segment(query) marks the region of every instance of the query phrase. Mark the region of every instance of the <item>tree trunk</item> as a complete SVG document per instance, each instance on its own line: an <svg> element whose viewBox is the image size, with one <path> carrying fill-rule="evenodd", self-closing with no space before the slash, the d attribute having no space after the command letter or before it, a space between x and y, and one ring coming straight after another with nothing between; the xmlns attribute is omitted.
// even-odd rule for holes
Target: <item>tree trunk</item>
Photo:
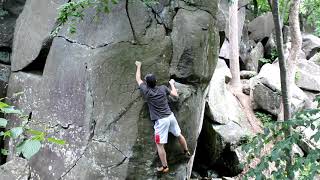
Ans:
<svg viewBox="0 0 320 180"><path fill-rule="evenodd" d="M282 100L283 104L283 108L284 120L286 120L290 119L291 115L289 98L288 91L288 80L287 76L286 63L284 57L283 45L283 41L282 28L280 22L279 9L279 5L278 0L273 0L272 4L270 0L269 1L269 2L271 6L274 22L276 34L276 40L277 48L279 63L280 72L281 84Z"/></svg>
<svg viewBox="0 0 320 180"><path fill-rule="evenodd" d="M235 0L230 4L229 9L229 31L230 51L230 68L232 76L231 82L231 86L236 90L242 91L241 90L240 72L239 61L239 52L238 33L238 0Z"/></svg>
<svg viewBox="0 0 320 180"><path fill-rule="evenodd" d="M294 83L295 71L295 63L299 52L301 47L301 36L299 26L298 12L299 8L300 0L295 0L291 3L290 12L290 23L291 21L290 27L291 31L292 43L291 49L288 66L288 74L286 68L286 62L284 58L283 47L283 40L282 31L279 14L279 5L278 0L274 0L271 4L271 0L267 0L269 1L272 11L275 26L277 47L279 62L281 83L282 99L283 108L284 120L290 120L291 116L291 107L290 109L291 101L291 94L292 84ZM294 179L294 174L289 170L292 164L293 156L291 150L287 150L286 153L288 155L288 159L286 161L286 170L289 179ZM291 134L291 129L289 128L285 133L286 137L289 137ZM298 26L296 23L298 19ZM292 17L296 15L298 17ZM300 41L299 39L300 36ZM300 42L300 47L299 45Z"/></svg>
<svg viewBox="0 0 320 180"><path fill-rule="evenodd" d="M255 17L259 16L258 15L258 4L257 0L253 0L254 12Z"/></svg>
<svg viewBox="0 0 320 180"><path fill-rule="evenodd" d="M292 91L292 87L295 83L295 81L296 65L299 57L299 53L301 49L302 44L302 40L300 28L299 18L299 14L300 0L293 0L290 6L289 18L289 22L291 35L291 46L290 53L288 59L288 77L289 85L291 86L290 88ZM292 94L289 94L289 98L292 98Z"/></svg>

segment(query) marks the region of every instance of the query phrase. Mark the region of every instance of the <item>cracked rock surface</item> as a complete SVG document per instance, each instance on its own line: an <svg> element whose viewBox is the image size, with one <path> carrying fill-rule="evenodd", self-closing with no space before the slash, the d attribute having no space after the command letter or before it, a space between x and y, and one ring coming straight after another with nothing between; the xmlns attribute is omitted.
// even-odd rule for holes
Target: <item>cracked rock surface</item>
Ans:
<svg viewBox="0 0 320 180"><path fill-rule="evenodd" d="M28 180L30 176L30 167L28 164L27 160L18 157L0 166L0 172L1 176L0 179L3 180L18 180L16 179L23 180Z"/></svg>
<svg viewBox="0 0 320 180"><path fill-rule="evenodd" d="M155 167L159 166L159 161L153 140L153 126L149 118L147 105L141 96L135 81L135 61L142 61L142 76L152 72L157 76L159 84L166 84L172 76L182 84L176 84L180 94L179 100L170 100L170 105L175 114L191 150L194 154L197 144L197 140L201 130L205 103L206 89L213 73L217 59L218 45L218 37L215 23L217 1L197 1L190 6L182 1L163 1L160 8L150 7L135 0L123 0L111 9L111 13L107 15L101 15L100 21L92 22L93 9L87 11L88 16L78 25L76 36L70 36L64 29L49 43L46 35L53 29L51 25L42 26L56 17L56 6L52 6L52 1L42 0L38 7L47 11L37 11L41 17L38 24L30 16L35 16L29 9L38 6L27 0L24 13L19 17L20 21L17 25L22 27L16 31L14 43L22 48L15 51L12 63L15 67L9 81L8 97L17 92L24 92L14 103L26 113L32 112L32 128L43 130L49 123L50 129L50 134L67 141L67 145L63 146L48 144L35 156L29 161L33 179L180 179L185 179L190 177L193 161L182 156L180 148L176 139L170 136L167 148L168 160L171 173L161 176L155 173ZM47 56L41 56L45 65L41 73L32 70L32 64L26 72L25 67L33 62L44 47L50 50ZM166 21L158 21L161 14L165 14ZM172 33L168 27L168 22L172 22ZM167 14L163 11L174 10L176 12ZM31 45L26 44L27 39L31 41ZM59 0L55 5L64 2ZM24 36L27 30L29 35ZM40 20L45 17L50 19ZM49 17L48 12L52 12Z"/></svg>

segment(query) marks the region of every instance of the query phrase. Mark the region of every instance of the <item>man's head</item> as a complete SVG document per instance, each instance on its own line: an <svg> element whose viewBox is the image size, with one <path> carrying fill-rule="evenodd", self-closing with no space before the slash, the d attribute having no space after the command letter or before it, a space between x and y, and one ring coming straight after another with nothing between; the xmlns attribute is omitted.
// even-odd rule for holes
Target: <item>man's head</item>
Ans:
<svg viewBox="0 0 320 180"><path fill-rule="evenodd" d="M148 87L153 88L156 86L156 80L157 82L155 75L151 74L147 74L145 77L145 81L146 81Z"/></svg>

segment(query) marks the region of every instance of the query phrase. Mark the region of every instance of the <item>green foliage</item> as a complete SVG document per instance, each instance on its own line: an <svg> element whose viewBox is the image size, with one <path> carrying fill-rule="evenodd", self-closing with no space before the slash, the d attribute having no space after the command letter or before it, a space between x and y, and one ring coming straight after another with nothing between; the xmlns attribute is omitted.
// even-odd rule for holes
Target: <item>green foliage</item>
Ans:
<svg viewBox="0 0 320 180"><path fill-rule="evenodd" d="M252 178L259 179L266 179L264 172L266 172L270 167L274 165L271 174L267 174L274 179L288 179L289 174L297 173L299 179L313 179L316 173L319 173L320 165L319 161L320 153L320 149L316 147L310 151L307 155L301 157L295 154L294 155L292 163L286 168L286 163L291 153L293 144L299 144L305 138L299 127L310 128L315 132L308 141L312 141L318 142L320 139L320 117L319 119L320 109L313 109L311 110L305 110L296 114L293 119L282 122L278 122L270 123L264 128L264 132L259 134L251 139L249 143L242 146L242 149L248 153L248 165L252 162L255 157L259 158L261 161L255 168L251 168L245 175L244 179ZM270 153L262 154L262 149L264 149L268 143L274 143ZM285 133L289 131L292 128L296 128L291 134ZM318 95L317 99L319 103L320 99Z"/></svg>
<svg viewBox="0 0 320 180"><path fill-rule="evenodd" d="M25 141L24 141L20 144L17 146L17 153L22 153L25 158L29 159L39 151L41 147L41 142L39 140L35 140L29 139Z"/></svg>
<svg viewBox="0 0 320 180"><path fill-rule="evenodd" d="M8 15L8 11L6 11L1 8L0 9L0 17L4 17L4 16Z"/></svg>
<svg viewBox="0 0 320 180"><path fill-rule="evenodd" d="M112 5L118 4L118 0L79 0L77 1L71 1L62 5L59 9L58 18L57 17L58 25L53 32L52 30L51 35L56 36L63 26L67 24L69 28L68 27L68 31L71 35L72 34L76 33L76 25L79 21L84 19L85 11L86 10L92 8L96 11L96 13L95 17L97 18L100 13L109 13L111 9ZM147 5L151 5L158 2L155 0L143 0L143 2Z"/></svg>
<svg viewBox="0 0 320 180"><path fill-rule="evenodd" d="M320 0L304 0L301 7L301 12L306 19L308 24L313 27L315 27L315 35L316 35L320 36L320 18L319 20L320 14Z"/></svg>
<svg viewBox="0 0 320 180"><path fill-rule="evenodd" d="M260 58L259 61L263 64L272 63L271 59L264 58Z"/></svg>
<svg viewBox="0 0 320 180"><path fill-rule="evenodd" d="M279 4L280 16L285 16L280 18L283 18L285 23L287 23L288 18L289 14L289 8L288 4L287 4L289 0L279 0ZM270 6L268 2L268 0L257 0L258 8L258 12L257 16L259 16L267 12L271 12ZM252 1L251 2L251 7L253 10L254 5ZM283 13L285 14L282 14Z"/></svg>
<svg viewBox="0 0 320 180"><path fill-rule="evenodd" d="M266 112L261 112L257 111L256 113L255 111L255 115L259 120L260 118L260 120L265 126L274 121L272 115L270 114L264 113Z"/></svg>
<svg viewBox="0 0 320 180"><path fill-rule="evenodd" d="M2 118L0 118L0 127L6 127L7 126L7 122L8 122L6 119Z"/></svg>
<svg viewBox="0 0 320 180"><path fill-rule="evenodd" d="M31 129L28 125L30 121L27 116L23 115L21 111L10 105L6 103L0 101L0 112L5 115L9 114L21 120L21 125L13 127L5 131L0 131L0 137L11 139L14 139L19 142L16 148L18 154L22 154L25 158L29 159L37 153L40 149L42 143L46 141L52 143L60 145L64 145L66 141L50 137L48 137L48 134L44 132ZM8 120L0 117L0 128L7 128ZM4 155L8 155L8 150L4 149L1 149L0 153Z"/></svg>

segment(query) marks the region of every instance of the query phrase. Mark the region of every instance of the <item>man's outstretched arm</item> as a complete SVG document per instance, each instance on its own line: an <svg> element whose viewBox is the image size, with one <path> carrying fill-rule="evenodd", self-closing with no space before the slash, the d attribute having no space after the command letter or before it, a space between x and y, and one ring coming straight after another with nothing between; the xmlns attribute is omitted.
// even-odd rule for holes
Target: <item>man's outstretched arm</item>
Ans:
<svg viewBox="0 0 320 180"><path fill-rule="evenodd" d="M137 67L136 72L136 80L139 86L144 82L141 80L141 62L140 61L136 61L135 63L136 65L136 69Z"/></svg>
<svg viewBox="0 0 320 180"><path fill-rule="evenodd" d="M170 95L173 96L178 97L179 96L177 92L177 90L174 85L175 82L172 78L169 82L169 83L171 87Z"/></svg>

